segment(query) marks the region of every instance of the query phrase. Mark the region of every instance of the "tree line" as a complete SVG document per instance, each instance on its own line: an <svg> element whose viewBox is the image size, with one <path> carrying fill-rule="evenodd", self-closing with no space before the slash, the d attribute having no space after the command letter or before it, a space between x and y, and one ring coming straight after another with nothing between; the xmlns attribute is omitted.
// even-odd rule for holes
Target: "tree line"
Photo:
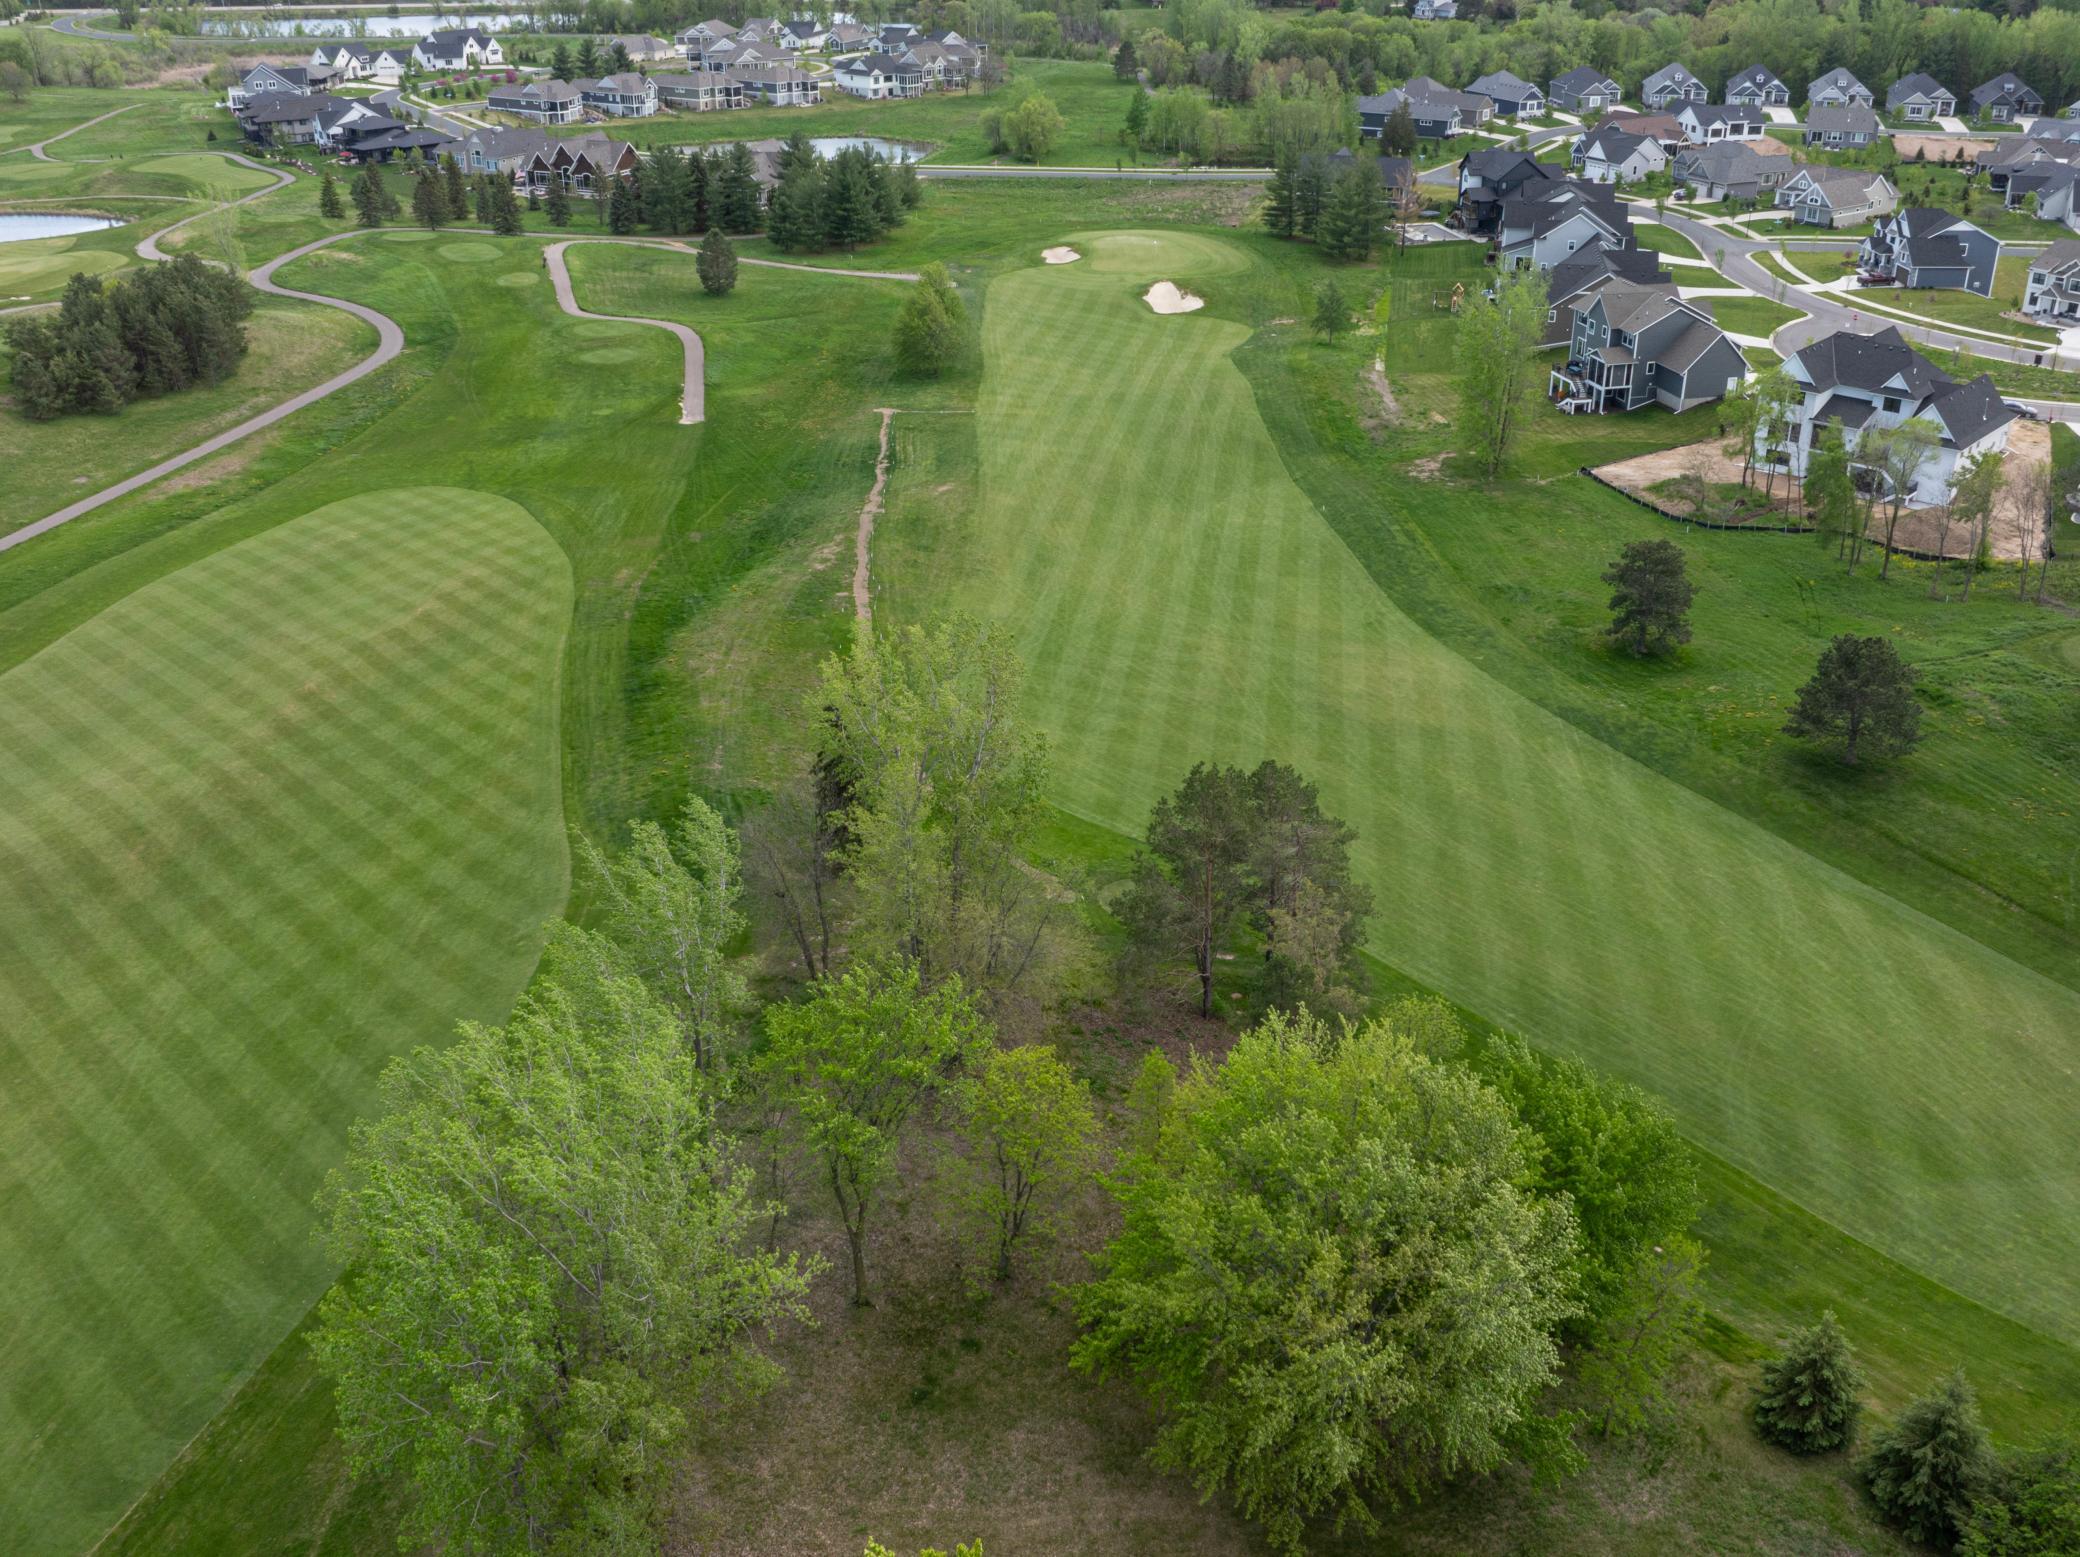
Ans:
<svg viewBox="0 0 2080 1557"><path fill-rule="evenodd" d="M34 421L75 414L110 414L133 402L220 383L235 371L248 349L246 322L252 311L254 292L241 278L184 253L171 261L122 277L111 286L85 273L71 277L56 315L32 315L12 322L7 329L12 358L11 381L18 410Z"/></svg>
<svg viewBox="0 0 2080 1557"><path fill-rule="evenodd" d="M1439 1485L1515 1460L1555 1472L1579 1462L1581 1433L1626 1434L1660 1411L1666 1377L1697 1320L1697 1170L1667 1114L1638 1090L1465 1026L1438 1001L1368 1002L1358 951L1372 900L1352 868L1353 833L1290 766L1198 764L1154 807L1133 868L1105 905L1123 998L1156 998L1187 977L1203 1014L1234 994L1254 1013L1230 1053L1177 1067L1151 1050L1109 1121L1069 1054L1014 1037L1098 948L1074 896L1034 866L1051 754L1023 711L1021 663L1001 630L961 618L929 628L871 629L825 664L803 714L813 742L800 774L736 826L694 797L670 827L638 821L615 850L580 841L590 922L553 926L539 971L507 1022L395 1061L325 1198L333 1249L347 1273L324 1303L316 1343L356 1471L396 1475L408 1490L409 1537L479 1551L616 1549L648 1539L688 1416L772 1382L759 1337L800 1319L823 1262L783 1245L790 1210L819 1199L840 1231L850 1299L872 1304L891 1205L915 1198L950 1235L954 1278L989 1291L1066 1255L1089 1257L1069 1366L1137 1389L1154 1411L1158 1461L1227 1496L1290 1552L1322 1518L1360 1522ZM794 987L754 1000L745 952L750 912L762 906L797 966Z"/></svg>

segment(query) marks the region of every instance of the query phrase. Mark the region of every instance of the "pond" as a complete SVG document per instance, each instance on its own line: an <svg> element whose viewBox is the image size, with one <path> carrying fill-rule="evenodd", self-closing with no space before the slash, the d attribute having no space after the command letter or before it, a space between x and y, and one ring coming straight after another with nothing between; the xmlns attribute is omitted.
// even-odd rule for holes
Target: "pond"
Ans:
<svg viewBox="0 0 2080 1557"><path fill-rule="evenodd" d="M108 218L57 214L0 214L0 243L66 236L118 226L119 222Z"/></svg>
<svg viewBox="0 0 2080 1557"><path fill-rule="evenodd" d="M200 24L202 34L240 37L371 38L406 38L415 40L432 31L474 26L498 33L524 28L527 24L503 13L474 13L466 15L421 13L391 15L385 12L282 15L278 13L206 11Z"/></svg>
<svg viewBox="0 0 2080 1557"><path fill-rule="evenodd" d="M931 146L870 136L827 136L811 138L811 144L819 155L829 158L846 149L862 147L890 162L918 162L931 151Z"/></svg>

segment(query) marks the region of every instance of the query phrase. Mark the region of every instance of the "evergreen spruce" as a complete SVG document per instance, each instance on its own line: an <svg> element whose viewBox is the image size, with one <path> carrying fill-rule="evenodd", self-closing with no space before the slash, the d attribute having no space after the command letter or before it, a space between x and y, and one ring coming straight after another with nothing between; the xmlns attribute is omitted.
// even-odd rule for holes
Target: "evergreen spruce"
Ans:
<svg viewBox="0 0 2080 1557"><path fill-rule="evenodd" d="M365 165L354 181L352 192L358 226L377 229L383 225L385 200L375 163Z"/></svg>
<svg viewBox="0 0 2080 1557"><path fill-rule="evenodd" d="M1935 1391L1907 1407L1895 1424L1878 1433L1858 1471L1881 1514L1917 1541L1944 1549L1955 1545L1970 1516L1975 1498L1988 1483L1995 1465L1989 1439L1978 1415L1975 1396L1960 1369Z"/></svg>
<svg viewBox="0 0 2080 1557"><path fill-rule="evenodd" d="M493 180L490 186L490 224L494 232L502 236L517 236L523 231L523 224L517 198L509 181L501 177Z"/></svg>
<svg viewBox="0 0 2080 1557"><path fill-rule="evenodd" d="M1315 235L1318 245L1327 256L1344 261L1361 261L1369 257L1379 233L1380 196L1378 179L1372 168L1360 162L1347 169L1337 179L1317 223Z"/></svg>
<svg viewBox="0 0 2080 1557"><path fill-rule="evenodd" d="M1113 63L1116 77L1124 81L1138 80L1139 65L1131 34L1123 35L1114 55Z"/></svg>
<svg viewBox="0 0 2080 1557"><path fill-rule="evenodd" d="M1757 1433L1766 1441L1799 1454L1833 1453L1847 1448L1854 1440L1861 1409L1859 1394L1865 1381L1832 1310L1827 1310L1816 1324L1792 1337L1783 1354L1764 1362L1753 1412Z"/></svg>
<svg viewBox="0 0 2080 1557"><path fill-rule="evenodd" d="M883 211L874 175L873 158L862 148L847 148L831 161L822 181L822 236L825 243L844 246L849 252L877 238L883 229Z"/></svg>
<svg viewBox="0 0 2080 1557"><path fill-rule="evenodd" d="M696 267L702 287L711 296L725 296L734 288L737 276L737 262L733 247L726 236L718 229L711 229L699 248Z"/></svg>
<svg viewBox="0 0 2080 1557"><path fill-rule="evenodd" d="M568 190L563 179L553 176L546 199L546 211L550 223L557 228L566 228L570 223L572 214Z"/></svg>
<svg viewBox="0 0 2080 1557"><path fill-rule="evenodd" d="M322 174L319 203L321 216L329 220L340 220L344 214L341 197L331 169L327 167Z"/></svg>
<svg viewBox="0 0 2080 1557"><path fill-rule="evenodd" d="M711 198L711 222L728 233L755 233L760 227L760 198L753 157L748 145L740 141L733 144L722 161L713 183Z"/></svg>
<svg viewBox="0 0 2080 1557"><path fill-rule="evenodd" d="M699 148L688 147L685 160L686 198L688 230L705 232L716 226L713 196L713 167L709 159Z"/></svg>
<svg viewBox="0 0 2080 1557"><path fill-rule="evenodd" d="M606 180L609 203L607 215L609 229L618 236L636 233L642 217L642 199L639 187L634 182L625 183L610 176Z"/></svg>
<svg viewBox="0 0 2080 1557"><path fill-rule="evenodd" d="M1301 158L1296 168L1294 186L1295 223L1300 235L1314 238L1327 200L1328 180L1325 166L1319 155L1308 155Z"/></svg>
<svg viewBox="0 0 2080 1557"><path fill-rule="evenodd" d="M439 167L443 180L443 191L445 198L445 207L451 220L461 220L469 210L469 198L466 180L459 166L451 155L444 155L440 158Z"/></svg>
<svg viewBox="0 0 2080 1557"><path fill-rule="evenodd" d="M412 208L414 220L430 230L437 230L446 223L450 216L446 192L440 180L422 171L413 178Z"/></svg>
<svg viewBox="0 0 2080 1557"><path fill-rule="evenodd" d="M1267 185L1264 221L1267 230L1277 236L1289 238L1294 236L1297 230L1296 187L1295 159L1290 152L1282 152L1278 157L1272 178Z"/></svg>
<svg viewBox="0 0 2080 1557"><path fill-rule="evenodd" d="M773 195L768 216L768 232L774 246L785 252L803 252L821 247L824 242L824 175L818 162L798 163L781 175Z"/></svg>

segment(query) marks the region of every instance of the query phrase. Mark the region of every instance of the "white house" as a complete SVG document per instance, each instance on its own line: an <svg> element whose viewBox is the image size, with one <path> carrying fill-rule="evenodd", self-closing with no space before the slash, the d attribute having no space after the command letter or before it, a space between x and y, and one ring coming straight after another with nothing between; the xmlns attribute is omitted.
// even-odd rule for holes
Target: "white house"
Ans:
<svg viewBox="0 0 2080 1557"><path fill-rule="evenodd" d="M1668 166L1669 158L1657 140L1607 127L1584 138L1581 150L1580 170L1582 178L1601 184L1638 182Z"/></svg>
<svg viewBox="0 0 2080 1557"><path fill-rule="evenodd" d="M412 49L413 61L418 68L428 70L464 70L503 65L505 58L499 41L477 27L430 31Z"/></svg>
<svg viewBox="0 0 2080 1557"><path fill-rule="evenodd" d="M578 92L583 107L614 117L648 117L658 112L659 94L656 84L641 74L630 72L612 74L593 80L580 80L572 83Z"/></svg>
<svg viewBox="0 0 2080 1557"><path fill-rule="evenodd" d="M384 47L355 42L322 43L312 52L310 68L334 71L337 79L350 81L371 80L383 86L397 86L411 65L411 50L402 45Z"/></svg>
<svg viewBox="0 0 2080 1557"><path fill-rule="evenodd" d="M1839 427L1855 461L1857 448L1872 431L1916 420L1929 426L1938 440L1901 494L1908 507L1948 504L1961 470L1982 454L2005 449L2014 416L1988 374L1963 384L1952 379L1910 347L1896 329L1888 326L1869 336L1840 331L1809 344L1783 361L1784 372L1803 392L1790 427L1757 429L1756 454L1761 465L1804 477L1815 446L1829 427ZM1857 464L1858 481L1884 499L1892 495L1879 471Z"/></svg>
<svg viewBox="0 0 2080 1557"><path fill-rule="evenodd" d="M923 71L918 65L905 63L897 57L883 54L869 54L841 61L833 67L832 81L840 90L857 97L874 100L918 96L923 92Z"/></svg>
<svg viewBox="0 0 2080 1557"><path fill-rule="evenodd" d="M1675 117L1686 141L1693 145L1705 145L1730 140L1758 141L1766 137L1766 126L1760 111L1744 107L1691 102L1683 105Z"/></svg>
<svg viewBox="0 0 2080 1557"><path fill-rule="evenodd" d="M2023 302L2023 312L2063 326L2080 325L2080 239L2064 239L2053 242L2042 254L2030 260Z"/></svg>
<svg viewBox="0 0 2080 1557"><path fill-rule="evenodd" d="M1817 166L1800 167L1777 191L1776 206L1793 211L1794 219L1804 224L1840 228L1887 215L1898 207L1898 191L1885 176L1871 171Z"/></svg>

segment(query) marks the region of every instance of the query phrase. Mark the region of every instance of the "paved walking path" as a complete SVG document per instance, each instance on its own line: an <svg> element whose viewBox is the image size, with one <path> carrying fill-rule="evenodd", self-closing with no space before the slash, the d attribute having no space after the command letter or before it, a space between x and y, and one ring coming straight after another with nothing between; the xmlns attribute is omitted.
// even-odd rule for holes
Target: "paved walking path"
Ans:
<svg viewBox="0 0 2080 1557"><path fill-rule="evenodd" d="M55 161L59 160L48 155L46 148L53 143L143 105L139 103L131 103L57 133L38 142L21 147L10 148L0 155L9 155L26 149L34 159L45 161Z"/></svg>
<svg viewBox="0 0 2080 1557"><path fill-rule="evenodd" d="M612 238L578 239L553 242L544 252L544 262L552 281L558 305L566 315L584 319L644 324L671 332L680 339L683 348L684 368L681 425L692 425L704 422L704 349L700 337L691 328L675 322L635 316L620 316L587 311L576 304L564 252L576 243L615 243Z"/></svg>

